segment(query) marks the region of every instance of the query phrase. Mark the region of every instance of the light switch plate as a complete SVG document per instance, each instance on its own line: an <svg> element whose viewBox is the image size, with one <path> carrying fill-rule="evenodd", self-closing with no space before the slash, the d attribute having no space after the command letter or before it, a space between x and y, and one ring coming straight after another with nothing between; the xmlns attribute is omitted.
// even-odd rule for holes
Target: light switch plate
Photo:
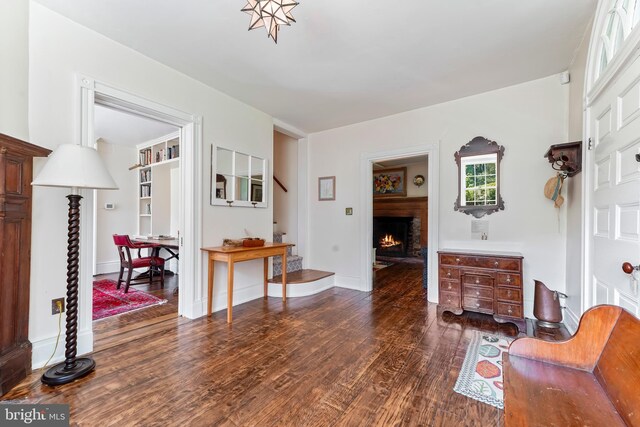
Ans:
<svg viewBox="0 0 640 427"><path fill-rule="evenodd" d="M345 214L349 216L349 215L353 215L353 208L349 207L345 209Z"/></svg>

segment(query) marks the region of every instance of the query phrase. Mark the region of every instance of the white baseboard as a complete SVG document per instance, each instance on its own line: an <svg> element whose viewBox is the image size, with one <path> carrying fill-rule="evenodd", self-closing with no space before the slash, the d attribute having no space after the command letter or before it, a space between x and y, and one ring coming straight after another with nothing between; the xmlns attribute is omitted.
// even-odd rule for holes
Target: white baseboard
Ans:
<svg viewBox="0 0 640 427"><path fill-rule="evenodd" d="M313 295L323 291L334 287L335 276L333 275L312 282L296 284L291 284L287 285L287 297L292 298ZM282 284L269 283L268 290L268 296L282 298Z"/></svg>
<svg viewBox="0 0 640 427"><path fill-rule="evenodd" d="M335 286L338 287L355 290L362 291L363 287L359 277L353 277L347 276L335 275Z"/></svg>
<svg viewBox="0 0 640 427"><path fill-rule="evenodd" d="M568 307L566 307L564 311L565 315L564 318L564 322L567 329L572 335L575 333L578 327L579 321L579 316L578 316Z"/></svg>
<svg viewBox="0 0 640 427"><path fill-rule="evenodd" d="M44 366L47 361L51 356L54 350L56 342L56 336L32 341L32 369L38 369ZM89 353L93 351L93 331L88 330L78 332L77 341L77 356ZM63 322L63 328L55 354L51 359L49 366L53 365L59 362L64 361L65 357L65 331Z"/></svg>
<svg viewBox="0 0 640 427"><path fill-rule="evenodd" d="M115 261L111 261L99 263L96 264L96 274L106 274L115 273L119 272L120 266L120 262L121 261L117 260Z"/></svg>

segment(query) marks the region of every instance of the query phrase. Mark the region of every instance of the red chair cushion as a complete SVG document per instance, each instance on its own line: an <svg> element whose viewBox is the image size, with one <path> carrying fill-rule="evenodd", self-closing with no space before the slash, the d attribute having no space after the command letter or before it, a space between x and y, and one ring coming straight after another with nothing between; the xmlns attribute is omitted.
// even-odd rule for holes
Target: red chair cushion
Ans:
<svg viewBox="0 0 640 427"><path fill-rule="evenodd" d="M165 260L160 257L144 257L132 259L131 263L133 268L149 267L153 264L155 266L159 266L164 265Z"/></svg>

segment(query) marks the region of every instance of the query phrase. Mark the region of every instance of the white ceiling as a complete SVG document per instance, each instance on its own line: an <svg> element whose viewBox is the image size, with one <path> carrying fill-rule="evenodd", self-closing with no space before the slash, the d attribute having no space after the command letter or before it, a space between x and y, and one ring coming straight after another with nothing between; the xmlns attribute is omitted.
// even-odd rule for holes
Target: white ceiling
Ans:
<svg viewBox="0 0 640 427"><path fill-rule="evenodd" d="M175 126L144 117L131 114L98 105L95 106L94 126L95 139L101 138L104 141L112 144L132 146L161 137L178 130Z"/></svg>
<svg viewBox="0 0 640 427"><path fill-rule="evenodd" d="M568 68L595 8L596 0L421 0L399 1L365 0L303 0L292 12L298 23L281 29L276 46L262 28L248 32L249 15L239 12L247 0L101 0L36 0L44 5L119 42L255 107L303 131L313 132L384 116L467 96L558 73Z"/></svg>

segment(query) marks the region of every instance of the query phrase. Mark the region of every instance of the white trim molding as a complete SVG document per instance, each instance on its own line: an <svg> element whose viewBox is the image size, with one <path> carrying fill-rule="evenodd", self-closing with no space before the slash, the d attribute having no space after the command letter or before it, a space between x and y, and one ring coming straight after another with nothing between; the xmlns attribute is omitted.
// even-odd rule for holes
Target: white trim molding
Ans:
<svg viewBox="0 0 640 427"><path fill-rule="evenodd" d="M179 245L181 254L179 269L180 273L179 290L180 294L178 314L190 318L203 316L201 266L202 259L199 249L201 245L202 179L201 147L202 143L202 118L146 99L83 75L77 75L77 127L78 143L87 146L94 146L94 108L96 103L169 123L181 128L182 145L181 149L180 164L182 187L180 199L179 228L181 232ZM79 337L78 343L81 354L93 350L92 313L93 253L81 250L80 258ZM81 217L81 248L94 248L94 191L83 191L83 213Z"/></svg>

